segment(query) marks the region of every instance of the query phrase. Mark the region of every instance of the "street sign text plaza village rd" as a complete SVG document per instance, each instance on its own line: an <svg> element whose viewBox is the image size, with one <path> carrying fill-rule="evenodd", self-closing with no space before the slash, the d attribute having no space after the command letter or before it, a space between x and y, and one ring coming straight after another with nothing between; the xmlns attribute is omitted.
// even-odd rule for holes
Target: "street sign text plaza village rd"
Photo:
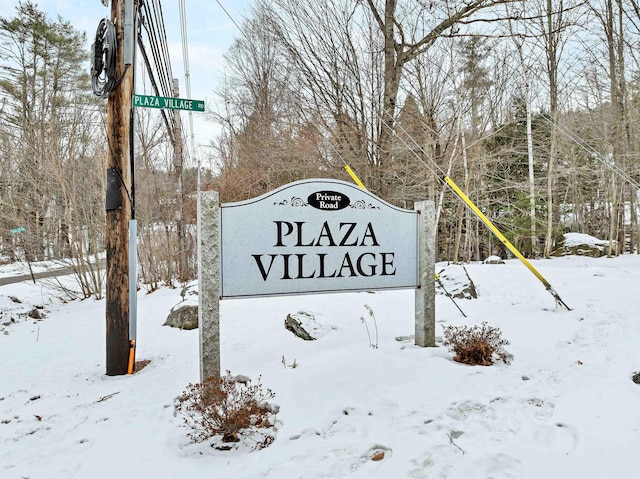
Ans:
<svg viewBox="0 0 640 479"><path fill-rule="evenodd" d="M204 112L205 110L205 105L204 101L178 98L172 97L151 96L134 94L133 99L133 107L140 107L166 109L177 109L182 110Z"/></svg>

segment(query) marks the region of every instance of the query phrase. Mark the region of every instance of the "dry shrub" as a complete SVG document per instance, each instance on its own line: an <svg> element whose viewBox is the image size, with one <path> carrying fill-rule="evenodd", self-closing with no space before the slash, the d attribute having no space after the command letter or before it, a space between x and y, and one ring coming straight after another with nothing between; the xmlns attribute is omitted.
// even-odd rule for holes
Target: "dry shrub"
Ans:
<svg viewBox="0 0 640 479"><path fill-rule="evenodd" d="M487 366L493 364L494 358L507 362L507 354L503 347L510 343L502 338L500 329L484 323L472 327L462 326L458 327L454 326L447 326L443 329L445 338L444 345L449 347L449 350L455 353L454 360L466 364Z"/></svg>
<svg viewBox="0 0 640 479"><path fill-rule="evenodd" d="M176 399L175 409L184 416L184 423L192 429L188 436L195 442L201 442L214 436L222 436L222 442L237 442L243 437L257 435L261 438L255 443L258 449L268 446L273 440L273 436L259 431L273 426L272 420L278 409L266 402L276 396L270 389L263 390L259 380L254 386L247 377L233 377L228 370L226 375L219 378L215 377L210 378L201 383L189 384L183 394Z"/></svg>

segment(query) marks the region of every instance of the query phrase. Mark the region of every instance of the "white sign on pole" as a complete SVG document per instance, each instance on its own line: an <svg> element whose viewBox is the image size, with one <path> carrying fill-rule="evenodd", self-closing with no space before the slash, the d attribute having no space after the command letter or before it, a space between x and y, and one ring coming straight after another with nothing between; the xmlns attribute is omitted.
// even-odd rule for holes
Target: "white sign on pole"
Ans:
<svg viewBox="0 0 640 479"><path fill-rule="evenodd" d="M313 179L291 183L257 198L235 203L226 203L221 206L220 246L221 268L220 296L224 298L381 289L414 288L418 286L418 216L416 212L397 208L355 185L338 180Z"/></svg>

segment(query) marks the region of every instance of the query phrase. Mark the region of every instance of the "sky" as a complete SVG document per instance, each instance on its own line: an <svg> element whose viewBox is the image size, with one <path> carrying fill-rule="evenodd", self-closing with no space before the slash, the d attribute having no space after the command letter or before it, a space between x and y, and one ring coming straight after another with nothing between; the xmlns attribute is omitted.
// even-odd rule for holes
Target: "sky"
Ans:
<svg viewBox="0 0 640 479"><path fill-rule="evenodd" d="M276 395L269 402L280 409L267 432L276 438L267 449L252 451L259 437L246 437L227 451L218 450L220 436L192 444L182 415L173 408L177 397L199 378L198 332L162 326L170 310L181 303L181 289L139 290L137 359L151 362L132 376L105 376L105 300L70 301L53 281L0 286L0 478L77 479L90 478L189 479L437 479L637 479L640 444L640 386L631 379L640 372L640 295L640 255L624 255L612 258L565 257L531 261L573 310L556 309L552 296L517 259L500 264L435 264L441 280L449 294L463 293L473 280L478 297L474 299L455 299L466 318L436 284L436 348L422 348L414 345L414 291L406 290L228 300L220 302L221 369L259 381ZM454 362L452 353L442 342L446 326L474 326L485 322L500 329L510 361L489 366L471 366ZM292 313L317 340L305 341L285 330L283 322ZM0 265L0 276L15 274L27 265ZM197 287L191 283L186 298L193 304ZM44 319L27 316L37 306ZM73 286L69 278L61 278L61 285Z"/></svg>
<svg viewBox="0 0 640 479"><path fill-rule="evenodd" d="M240 25L244 16L248 15L252 0L201 0L185 0L190 71L191 97L196 100L206 100L207 108L214 109L216 99L214 92L224 75L225 70L223 57L235 38L242 34L218 3L222 4L230 16ZM71 22L76 29L87 32L87 52L94 40L96 29L101 18L109 15L110 9L102 5L101 0L36 0L35 3L53 19L60 15L63 19ZM186 98L178 0L165 1L162 6L173 74L180 81L181 97ZM205 120L205 113L193 113L196 147L207 145L216 138L219 129L213 122ZM13 17L19 0L0 0L0 15L4 17ZM188 125L187 113L183 111L183 124ZM136 85L136 93L142 93L143 85Z"/></svg>

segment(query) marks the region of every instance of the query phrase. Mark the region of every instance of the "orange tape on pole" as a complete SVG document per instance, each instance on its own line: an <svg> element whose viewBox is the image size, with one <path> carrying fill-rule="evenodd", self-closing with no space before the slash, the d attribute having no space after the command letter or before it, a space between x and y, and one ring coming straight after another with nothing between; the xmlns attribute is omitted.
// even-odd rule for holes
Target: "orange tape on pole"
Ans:
<svg viewBox="0 0 640 479"><path fill-rule="evenodd" d="M128 366L128 374L133 374L134 367L135 363L135 340L131 340L130 343L129 357Z"/></svg>

